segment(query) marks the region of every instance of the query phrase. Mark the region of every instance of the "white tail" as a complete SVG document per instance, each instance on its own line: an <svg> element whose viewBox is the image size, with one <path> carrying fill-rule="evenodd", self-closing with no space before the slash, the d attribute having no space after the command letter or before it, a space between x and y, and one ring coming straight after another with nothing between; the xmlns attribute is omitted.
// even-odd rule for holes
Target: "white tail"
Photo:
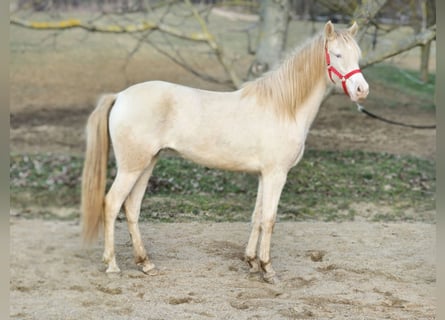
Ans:
<svg viewBox="0 0 445 320"><path fill-rule="evenodd" d="M106 183L107 166L109 150L108 119L109 113L115 101L115 95L110 94L104 96L100 99L96 108L89 117L86 129L86 148L84 164L82 176L81 203L83 230L83 236L84 240L89 241L96 239L100 228L103 222L104 202Z"/></svg>

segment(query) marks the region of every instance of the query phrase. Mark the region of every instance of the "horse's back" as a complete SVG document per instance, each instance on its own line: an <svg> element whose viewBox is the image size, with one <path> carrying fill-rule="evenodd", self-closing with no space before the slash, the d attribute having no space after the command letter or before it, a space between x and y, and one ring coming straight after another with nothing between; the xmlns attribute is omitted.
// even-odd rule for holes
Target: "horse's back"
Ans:
<svg viewBox="0 0 445 320"><path fill-rule="evenodd" d="M232 106L234 102L239 100L237 92L218 92L198 89L164 81L149 81L133 85L118 93L116 104L121 104L122 108L121 112L129 114L139 112L138 116L142 116L146 114L152 115L153 112L163 114L169 111L174 112L184 113L184 116L191 113L197 112L204 114L215 111L219 113L223 112Z"/></svg>
<svg viewBox="0 0 445 320"><path fill-rule="evenodd" d="M117 94L115 104L110 113L110 133L112 140L116 141L123 137L126 143L130 142L128 136L136 136L143 140L156 141L159 147L174 148L175 141L186 139L197 134L196 130L202 130L210 124L215 125L222 120L231 122L236 105L240 101L236 97L236 93L228 92L217 92L202 90L162 81L148 81L131 86Z"/></svg>

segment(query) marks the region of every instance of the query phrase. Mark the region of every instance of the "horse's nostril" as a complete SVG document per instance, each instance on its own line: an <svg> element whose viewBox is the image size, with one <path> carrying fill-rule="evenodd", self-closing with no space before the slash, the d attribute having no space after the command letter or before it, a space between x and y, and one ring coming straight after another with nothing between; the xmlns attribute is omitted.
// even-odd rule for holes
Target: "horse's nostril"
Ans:
<svg viewBox="0 0 445 320"><path fill-rule="evenodd" d="M357 91L358 93L362 92L362 90L360 86L357 87Z"/></svg>

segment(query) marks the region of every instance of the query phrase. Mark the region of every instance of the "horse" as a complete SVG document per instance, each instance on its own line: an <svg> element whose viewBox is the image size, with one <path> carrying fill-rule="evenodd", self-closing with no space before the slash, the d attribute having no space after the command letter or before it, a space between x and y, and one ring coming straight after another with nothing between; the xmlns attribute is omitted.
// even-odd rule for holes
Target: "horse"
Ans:
<svg viewBox="0 0 445 320"><path fill-rule="evenodd" d="M156 267L149 257L143 243L138 225L141 203L152 171L162 151L170 149L186 159L211 168L248 172L258 175L258 190L251 222L252 227L245 251L245 257L250 273L259 274L267 282L274 283L278 278L271 263L270 246L281 192L285 184L288 171L300 161L303 155L307 134L328 88L334 86L341 88L352 101L365 100L369 91L369 86L359 68L360 49L354 38L358 29L356 22L348 28L337 30L329 20L321 32L296 49L284 59L277 68L246 84L238 90L226 92L214 92L161 81L151 81L135 84L118 93L102 95L88 119L86 127L86 147L82 178L82 197L81 201L83 238L89 241L96 239L102 226L104 231L104 247L103 260L107 266L106 272L120 272L115 256L114 243L115 220L122 206L124 207L136 263L147 274L156 274ZM118 172L106 195L106 173L110 144L113 149Z"/></svg>

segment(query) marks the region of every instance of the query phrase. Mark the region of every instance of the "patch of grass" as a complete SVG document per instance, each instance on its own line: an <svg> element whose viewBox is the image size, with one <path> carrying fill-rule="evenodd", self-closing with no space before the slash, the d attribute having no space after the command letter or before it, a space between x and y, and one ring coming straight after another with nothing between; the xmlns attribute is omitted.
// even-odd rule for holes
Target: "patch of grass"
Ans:
<svg viewBox="0 0 445 320"><path fill-rule="evenodd" d="M433 162L412 157L403 157L380 153L369 153L357 151L340 152L320 151L307 151L302 161L290 171L286 185L283 191L279 207L279 216L281 220L291 220L295 221L312 219L330 221L353 220L357 213L352 205L356 203L373 203L391 208L393 213L385 214L384 220L403 220L403 213L406 209L422 212L435 209L435 166ZM248 174L223 171L202 167L179 158L166 157L160 160L151 179L142 206L141 220L157 221L249 221L254 206L257 188L257 176ZM10 160L10 173L11 207L28 212L30 208L51 206L78 207L80 202L80 179L83 161L82 157L64 155L41 154L37 155L11 155ZM110 159L108 184L109 186L115 173L114 162ZM419 215L420 220L424 220L424 215ZM417 219L411 216L409 220Z"/></svg>
<svg viewBox="0 0 445 320"><path fill-rule="evenodd" d="M420 80L420 72L418 71L402 69L392 64L381 63L368 68L364 71L367 78L371 79L397 91L403 94L419 97L418 98L430 100L430 103L424 106L428 108L434 108L434 104L433 100L435 89L435 80L436 76L433 72L429 74L429 81L423 84Z"/></svg>
<svg viewBox="0 0 445 320"><path fill-rule="evenodd" d="M434 210L435 179L434 166L432 162L411 157L402 157L379 153L369 153L357 151L340 152L312 151L301 162L298 167L290 172L288 182L282 197L281 206L298 201L309 204L308 214L317 215L324 220L353 220L355 213L349 206L353 203L364 202L377 203L395 208L399 206L416 208L420 210ZM294 214L298 216L299 210L288 210L286 214Z"/></svg>

